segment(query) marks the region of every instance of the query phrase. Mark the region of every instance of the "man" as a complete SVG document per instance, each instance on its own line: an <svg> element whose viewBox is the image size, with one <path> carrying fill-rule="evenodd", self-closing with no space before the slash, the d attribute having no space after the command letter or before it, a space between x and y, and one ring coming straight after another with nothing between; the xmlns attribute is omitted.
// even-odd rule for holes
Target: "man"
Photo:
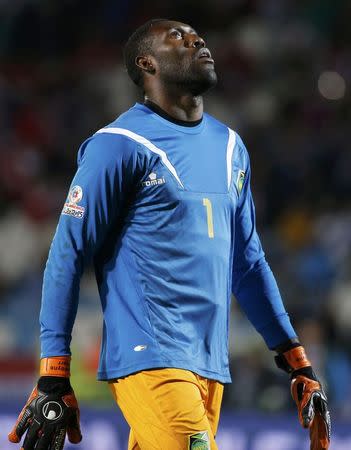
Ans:
<svg viewBox="0 0 351 450"><path fill-rule="evenodd" d="M77 309L80 277L87 262L93 258L104 315L104 324L98 378L108 381L113 395L130 426L129 450L152 450L217 449L215 440L224 383L230 382L228 363L228 318L231 292L235 294L248 317L270 348L278 351L277 365L292 375L292 396L297 404L300 423L310 430L312 450L329 448L330 424L326 398L285 311L274 277L266 261L255 227L255 214L250 188L250 163L244 144L235 132L203 112L202 94L215 85L217 78L212 57L203 40L190 26L170 20L158 19L147 22L131 36L125 47L125 60L129 75L145 94L145 104L137 104L108 126L100 130L82 144L78 157L78 169L72 183L50 251L44 275L42 305L40 317L42 354L39 380L8 439L17 443L28 429L23 446L25 450L62 449L66 432L70 441L76 444L81 439L78 407L69 379L71 332Z"/></svg>

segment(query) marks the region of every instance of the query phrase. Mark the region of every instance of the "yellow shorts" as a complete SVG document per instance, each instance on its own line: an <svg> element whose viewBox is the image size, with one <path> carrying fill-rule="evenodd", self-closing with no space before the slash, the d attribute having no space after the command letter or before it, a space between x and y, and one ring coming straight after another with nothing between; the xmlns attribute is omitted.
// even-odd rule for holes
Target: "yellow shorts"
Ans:
<svg viewBox="0 0 351 450"><path fill-rule="evenodd" d="M166 368L142 371L117 380L109 381L110 388L115 399L131 429L129 439L128 450L218 450L214 439L217 431L224 385L216 381L207 379L183 369Z"/></svg>

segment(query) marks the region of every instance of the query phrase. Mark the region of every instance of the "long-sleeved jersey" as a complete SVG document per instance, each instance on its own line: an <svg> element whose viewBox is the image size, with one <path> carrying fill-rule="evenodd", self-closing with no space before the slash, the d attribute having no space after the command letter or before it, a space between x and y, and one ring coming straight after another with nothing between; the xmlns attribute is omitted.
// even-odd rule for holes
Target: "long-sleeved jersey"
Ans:
<svg viewBox="0 0 351 450"><path fill-rule="evenodd" d="M93 259L103 312L103 330L98 379L118 378L147 368L172 367L187 369L206 377L223 382L230 382L228 362L228 330L231 292L234 293L248 317L270 348L296 336L284 307L273 275L266 261L255 226L255 211L250 189L250 167L248 154L238 134L206 113L198 125L190 127L176 124L162 117L144 105L137 104L112 123L96 133L81 145L78 155L78 169L75 175L54 236L44 274L42 305L40 318L42 357L70 354L71 333L77 310L80 278L87 261Z"/></svg>

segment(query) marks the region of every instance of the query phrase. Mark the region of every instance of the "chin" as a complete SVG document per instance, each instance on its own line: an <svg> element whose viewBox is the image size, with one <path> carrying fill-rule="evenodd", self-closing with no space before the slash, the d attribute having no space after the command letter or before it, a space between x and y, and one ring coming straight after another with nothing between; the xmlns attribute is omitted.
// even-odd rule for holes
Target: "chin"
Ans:
<svg viewBox="0 0 351 450"><path fill-rule="evenodd" d="M194 77L190 82L189 85L191 92L194 95L201 95L203 94L214 87L217 83L217 75L214 69L207 69L206 72L201 74L201 76Z"/></svg>

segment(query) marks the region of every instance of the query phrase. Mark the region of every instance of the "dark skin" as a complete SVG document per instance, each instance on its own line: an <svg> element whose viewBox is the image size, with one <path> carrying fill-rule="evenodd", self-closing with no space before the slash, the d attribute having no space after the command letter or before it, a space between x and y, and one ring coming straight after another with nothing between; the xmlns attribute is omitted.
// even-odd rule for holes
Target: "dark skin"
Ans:
<svg viewBox="0 0 351 450"><path fill-rule="evenodd" d="M195 121L201 119L203 112L203 101L202 94L216 84L217 78L214 68L214 62L209 51L205 46L205 42L192 27L183 23L174 21L165 21L154 25L150 30L153 37L152 54L136 57L136 64L142 69L144 77L144 86L145 98L156 104L175 119L186 121Z"/></svg>

